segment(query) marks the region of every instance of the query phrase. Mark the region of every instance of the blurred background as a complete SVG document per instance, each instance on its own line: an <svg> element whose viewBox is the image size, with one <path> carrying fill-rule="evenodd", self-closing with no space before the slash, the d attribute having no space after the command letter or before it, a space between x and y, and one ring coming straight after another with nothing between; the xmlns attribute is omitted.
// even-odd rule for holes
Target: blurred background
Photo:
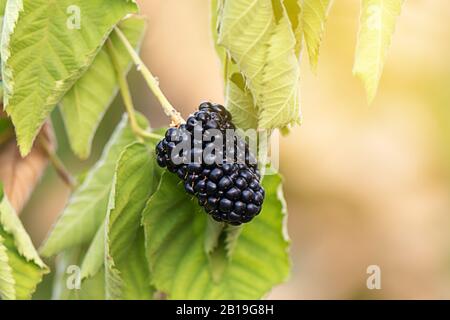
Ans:
<svg viewBox="0 0 450 320"><path fill-rule="evenodd" d="M362 84L351 75L359 14L359 0L338 0L332 9L322 47L318 71L314 74L309 67L306 54L302 62L301 99L303 114L303 125L294 129L281 143L281 171L285 177L285 190L289 213L289 230L292 241L293 270L290 279L271 293L268 299L450 299L450 41L450 2L446 0L408 0L399 21L376 100L369 107ZM224 99L220 68L212 43L209 24L209 0L140 0L142 12L148 17L148 30L143 46L142 57L159 80L170 101L180 109L185 116L194 111L203 99L222 103ZM69 191L58 179L52 169L49 169L22 216L35 244L39 245L65 204ZM73 173L81 173L97 159L122 112L120 98L115 103L106 116L96 137L93 156L82 164L70 153L59 113L55 112L53 118L59 141L59 153ZM134 70L129 77L136 104L148 117L154 127L165 126L169 123L139 75ZM381 290L368 290L366 285L368 265L378 265L381 269ZM41 286L41 297L45 297L48 281Z"/></svg>

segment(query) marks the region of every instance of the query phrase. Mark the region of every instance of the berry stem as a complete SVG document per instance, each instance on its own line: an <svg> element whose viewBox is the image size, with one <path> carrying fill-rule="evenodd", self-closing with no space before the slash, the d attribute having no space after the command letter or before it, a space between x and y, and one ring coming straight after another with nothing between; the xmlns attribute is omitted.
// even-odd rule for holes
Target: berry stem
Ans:
<svg viewBox="0 0 450 320"><path fill-rule="evenodd" d="M126 110L128 114L131 127L136 136L142 139L144 138L155 139L159 140L162 138L160 135L149 132L141 128L138 123L134 106L128 83L125 76L121 70L120 71L119 64L117 54L113 44L109 38L107 44L108 52L113 63L121 94L124 104Z"/></svg>
<svg viewBox="0 0 450 320"><path fill-rule="evenodd" d="M159 101L166 115L171 118L173 126L179 126L180 124L185 123L185 121L177 110L173 107L160 89L158 80L157 80L146 66L127 39L120 29L116 27L115 31L126 48L138 70L142 75L147 83L148 86L155 96Z"/></svg>

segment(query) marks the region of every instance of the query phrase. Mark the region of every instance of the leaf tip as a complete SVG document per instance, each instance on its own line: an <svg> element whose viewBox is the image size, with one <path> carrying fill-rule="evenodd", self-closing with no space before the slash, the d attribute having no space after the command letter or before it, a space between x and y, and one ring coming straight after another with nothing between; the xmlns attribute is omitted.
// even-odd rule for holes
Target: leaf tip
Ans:
<svg viewBox="0 0 450 320"><path fill-rule="evenodd" d="M31 151L36 138L37 134L39 131L39 129L27 132L25 132L21 129L21 125L16 122L14 116L10 115L15 128L15 129L17 144L19 151L21 157L24 158L29 155Z"/></svg>
<svg viewBox="0 0 450 320"><path fill-rule="evenodd" d="M353 71L354 76L356 77L362 82L365 89L367 102L370 105L372 105L377 95L379 84L379 79L374 81L374 80L369 78L365 73L360 71L356 68L354 68Z"/></svg>

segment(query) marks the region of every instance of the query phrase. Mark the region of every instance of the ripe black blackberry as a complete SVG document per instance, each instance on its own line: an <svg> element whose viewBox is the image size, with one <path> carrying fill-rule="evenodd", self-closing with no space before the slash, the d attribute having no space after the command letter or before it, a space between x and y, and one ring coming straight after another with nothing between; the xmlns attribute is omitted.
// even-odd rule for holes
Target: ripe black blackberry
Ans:
<svg viewBox="0 0 450 320"><path fill-rule="evenodd" d="M233 134L226 135L235 130L231 115L223 106L207 102L201 104L198 111L188 118L186 122L177 128L170 128L166 131L165 138L156 145L157 161L161 167L165 167L171 172L177 174L179 178L183 180L186 192L196 196L199 203L215 220L237 225L251 221L254 217L260 213L265 194L260 182L260 176L257 166L256 160L250 151L248 145L244 140Z"/></svg>

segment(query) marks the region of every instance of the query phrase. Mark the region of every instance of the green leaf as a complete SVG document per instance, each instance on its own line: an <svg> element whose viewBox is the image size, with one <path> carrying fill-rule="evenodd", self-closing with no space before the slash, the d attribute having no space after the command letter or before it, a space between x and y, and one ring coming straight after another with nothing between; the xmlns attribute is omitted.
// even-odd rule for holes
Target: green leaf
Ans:
<svg viewBox="0 0 450 320"><path fill-rule="evenodd" d="M235 227L237 226L228 226L226 235L225 244L226 249L227 257L231 259L234 253L234 251L236 247L237 241L242 231L243 230L241 226Z"/></svg>
<svg viewBox="0 0 450 320"><path fill-rule="evenodd" d="M230 78L227 84L226 91L226 100L225 105L232 115L234 124L239 128L245 130L258 127L258 114L254 104L253 98L249 89L246 88L243 76L239 73L234 73Z"/></svg>
<svg viewBox="0 0 450 320"><path fill-rule="evenodd" d="M207 222L207 216L197 204L187 196L177 177L169 173L165 173L157 190L149 200L143 214L143 218L146 240L147 256L151 269L153 281L157 289L166 293L172 299L260 299L275 285L285 280L289 272L288 241L285 235L285 207L281 191L281 178L277 175L264 177L264 184L266 199L261 214L250 223L242 227L241 233L235 244L234 252L231 259L219 261L220 267L224 267L223 274L217 279L213 278L207 253L205 251L205 230Z"/></svg>
<svg viewBox="0 0 450 320"><path fill-rule="evenodd" d="M39 130L50 113L65 94L89 67L113 28L121 18L128 14L137 12L137 6L133 1L117 0L60 0L56 1L40 0L8 0L4 19L1 51L2 59L2 71L4 83L5 95L4 101L6 110L11 117L15 127L19 146L22 156L27 155ZM73 19L74 14L69 11L70 8L79 8L80 16L80 29L75 24L69 25Z"/></svg>
<svg viewBox="0 0 450 320"><path fill-rule="evenodd" d="M104 264L105 250L105 224L103 224L98 230L96 235L89 247L81 265L81 279L83 280L95 276L101 269Z"/></svg>
<svg viewBox="0 0 450 320"><path fill-rule="evenodd" d="M105 224L103 224L98 230L93 241L92 241L84 258L81 269L81 276L82 280L94 277L101 269L104 265L105 249ZM154 149L155 145L153 141L147 145L150 149ZM153 131L159 134L164 134L165 130L166 129Z"/></svg>
<svg viewBox="0 0 450 320"><path fill-rule="evenodd" d="M209 271L211 275L211 278L214 284L220 285L221 281L222 281L226 271L228 264L227 256L226 247L223 243L224 234L223 233L219 239L218 247L213 251L207 255L209 263Z"/></svg>
<svg viewBox="0 0 450 320"><path fill-rule="evenodd" d="M80 186L72 195L66 207L62 213L41 250L43 256L51 256L65 249L90 242L103 222L107 211L108 201L117 160L124 147L137 140L128 123L128 118L125 114L121 121L97 164L91 169L84 181ZM148 127L144 118L140 116L141 127Z"/></svg>
<svg viewBox="0 0 450 320"><path fill-rule="evenodd" d="M88 70L75 84L67 93L62 100L60 106L62 115L67 131L70 144L72 149L76 155L82 159L86 158L90 155L92 140L102 118L118 91L118 87L115 70L105 45L98 54ZM118 26L127 37L131 44L137 48L139 47L145 30L146 22L143 17L135 16L131 16L118 24ZM131 60L124 46L118 37L116 33L111 33L110 39L117 51L119 68L125 74L129 71L131 64Z"/></svg>
<svg viewBox="0 0 450 320"><path fill-rule="evenodd" d="M16 295L15 290L15 282L12 269L9 263L8 253L8 249L4 245L5 240L0 234L0 298L7 300L15 299Z"/></svg>
<svg viewBox="0 0 450 320"><path fill-rule="evenodd" d="M0 0L0 34L2 33L4 16L7 0ZM0 81L0 90L1 93L0 97L0 101L4 102L3 101L3 85ZM1 59L1 51L0 53L0 61ZM0 76L0 80L1 80L1 74Z"/></svg>
<svg viewBox="0 0 450 320"><path fill-rule="evenodd" d="M218 35L220 28L220 22L222 18L223 2L225 0L211 0L211 26L212 36L215 48L220 61L223 67L226 68L226 63L227 57L225 48L219 46L218 41ZM227 72L223 72L225 83L227 80Z"/></svg>
<svg viewBox="0 0 450 320"><path fill-rule="evenodd" d="M69 288L68 284L74 285L75 277L79 276L68 267L73 266L79 266L81 261L85 258L86 250L80 247L76 247L64 251L55 258L55 272L52 291L52 300L103 300L105 297L104 289L105 285L104 272L101 270L94 276L80 283L80 288Z"/></svg>
<svg viewBox="0 0 450 320"><path fill-rule="evenodd" d="M271 0L237 0L233 1L226 1L224 2L219 24L218 44L226 48L229 53L251 83L251 87L256 87L258 83L253 83L258 81L262 70L266 62L266 48L271 36L271 33L276 23Z"/></svg>
<svg viewBox="0 0 450 320"><path fill-rule="evenodd" d="M109 209L106 220L106 230L107 234L105 262L106 278L106 294L108 299L151 299L153 295L153 290L150 284L150 276L145 254L145 246L143 229L140 224L142 212L149 196L153 193L157 186L158 180L158 174L154 151L149 151L148 147L142 144L136 143L129 146L123 151L117 164L114 185L110 195Z"/></svg>
<svg viewBox="0 0 450 320"><path fill-rule="evenodd" d="M296 40L296 44L295 48L296 56L299 57L302 49L303 35L302 12L302 6L301 4L302 0L283 0L282 3L286 11L289 18L294 35Z"/></svg>
<svg viewBox="0 0 450 320"><path fill-rule="evenodd" d="M7 0L0 0L0 16L4 16L6 6Z"/></svg>
<svg viewBox="0 0 450 320"><path fill-rule="evenodd" d="M360 27L357 44L355 62L353 70L354 74L362 80L365 86L367 93L369 102L373 101L376 95L387 55L395 28L397 19L400 14L404 0L363 0L360 21Z"/></svg>
<svg viewBox="0 0 450 320"><path fill-rule="evenodd" d="M259 127L268 129L277 128L282 128L294 123L299 123L300 108L299 105L299 78L300 70L298 60L295 53L296 43L295 35L292 32L289 20L285 12L279 21L270 40L267 56L267 64L262 75L263 90L261 90L257 104L260 109L259 116Z"/></svg>
<svg viewBox="0 0 450 320"><path fill-rule="evenodd" d="M3 20L6 6L7 0L0 0L0 31L2 30L3 26Z"/></svg>
<svg viewBox="0 0 450 320"><path fill-rule="evenodd" d="M291 21L289 13L286 8L279 1L263 0L237 0L233 1L225 1L220 17L218 43L226 48L229 55L245 78L245 82L251 93L258 112L258 128L267 129L282 128L299 122L299 104L298 93L299 67L297 55L298 45ZM239 114L236 118L240 118Z"/></svg>
<svg viewBox="0 0 450 320"><path fill-rule="evenodd" d="M37 284L41 282L43 275L49 272L47 267L42 261L36 251L29 237L5 195L3 191L3 187L0 184L0 297L3 299L30 299L36 288Z"/></svg>
<svg viewBox="0 0 450 320"><path fill-rule="evenodd" d="M333 0L303 0L302 22L305 41L308 51L311 66L315 69L317 67L319 55L319 51L329 12L333 3Z"/></svg>
<svg viewBox="0 0 450 320"><path fill-rule="evenodd" d="M257 128L258 124L258 113L253 100L252 94L245 84L245 79L239 70L238 66L227 55L225 48L218 44L218 36L220 28L220 24L222 19L223 5L224 7L223 0L211 0L211 20L212 32L215 48L219 58L224 68L223 74L225 83L225 105L232 115L234 124L239 128L245 130L252 128Z"/></svg>
<svg viewBox="0 0 450 320"><path fill-rule="evenodd" d="M211 218L209 218L208 220L207 218L207 223L205 231L205 236L204 249L206 254L208 255L212 253L219 245L219 240L221 235L222 235L224 228L224 224L219 222L217 222Z"/></svg>

